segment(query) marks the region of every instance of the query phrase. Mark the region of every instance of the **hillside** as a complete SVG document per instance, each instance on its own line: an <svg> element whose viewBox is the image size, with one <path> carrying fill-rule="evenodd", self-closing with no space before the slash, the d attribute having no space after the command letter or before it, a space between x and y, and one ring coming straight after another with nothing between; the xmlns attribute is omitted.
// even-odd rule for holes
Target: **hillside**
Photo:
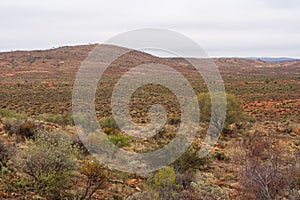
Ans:
<svg viewBox="0 0 300 200"><path fill-rule="evenodd" d="M71 91L75 76L82 62L95 45L85 45L81 46L68 46L47 50L25 51L19 51L0 53L0 75L1 79L0 86L1 91L0 98L1 108L15 109L19 111L24 111L30 114L49 113L70 113L71 109ZM299 103L300 61L269 62L237 58L214 58L213 60L219 69L225 82L227 92L233 93L240 97L244 102L244 110L253 116L259 119L267 118L272 119L286 118L291 116L291 120L299 121ZM107 75L102 82L111 88L122 75L131 68L144 63L158 63L167 65L176 69L189 78L196 91L200 92L205 90L205 85L199 76L191 65L181 58L159 58L143 52L136 51L132 51L111 64L105 73ZM101 99L99 103L105 104L109 101ZM110 45L109 48L119 48ZM53 104L57 105L53 110Z"/></svg>
<svg viewBox="0 0 300 200"><path fill-rule="evenodd" d="M59 78L59 74L62 77L74 76L78 69L81 63L95 46L96 45L84 45L80 46L68 46L47 50L23 51L4 52L0 53L0 76L6 78L11 77L20 78L20 80L34 81L41 80L39 76L46 77ZM219 68L222 74L243 75L275 75L279 76L283 75L290 76L300 76L300 60L296 60L277 62L268 62L260 60L254 60L239 58L214 58L213 60ZM125 62L120 61L122 67L123 66L130 65L131 60L136 62L131 64L138 64L137 60L145 62L159 62L174 65L185 70L190 69L182 59L174 58L159 58L143 52L134 51L131 58L127 57L124 57ZM39 75L32 79L28 77L32 74L35 75Z"/></svg>
<svg viewBox="0 0 300 200"><path fill-rule="evenodd" d="M300 121L300 61L269 62L237 58L214 58L213 60L222 75L227 94L227 111L226 122L219 139L207 156L199 157L199 151L202 146L207 147L209 140L202 140L207 134L210 117L210 99L205 82L193 67L184 58L161 58L139 51L131 51L111 63L99 81L95 96L95 105L96 113L102 129L110 142L127 152L141 154L156 151L171 143L178 133L181 122L181 114L180 105L175 95L167 88L154 84L148 84L137 89L130 100L129 113L136 124L143 126L150 122L149 110L153 104L163 105L166 111L167 119L163 127L155 129L155 135L151 137L138 138L121 129L112 117L111 98L113 89L124 73L141 64L156 63L167 65L175 69L185 76L197 94L200 110L200 122L191 146L175 161L153 173L141 174L117 171L97 162L92 155L95 145L106 144L103 137L94 132L88 136L87 140L81 140L76 133L84 127L75 127L72 112L72 90L76 74L81 64L95 45L63 47L47 50L5 52L0 55L0 199L125 199L130 200L183 199L187 200L218 199L282 199L298 200L300 196L299 184L300 176L300 129L299 125ZM127 158L122 155L120 161L134 161L126 163L133 169L140 163L144 166L156 164L160 158L143 162ZM106 45L105 56L100 64L104 66L108 65L107 60L115 52L124 48ZM192 58L199 63L204 60ZM86 144L92 144L88 150Z"/></svg>

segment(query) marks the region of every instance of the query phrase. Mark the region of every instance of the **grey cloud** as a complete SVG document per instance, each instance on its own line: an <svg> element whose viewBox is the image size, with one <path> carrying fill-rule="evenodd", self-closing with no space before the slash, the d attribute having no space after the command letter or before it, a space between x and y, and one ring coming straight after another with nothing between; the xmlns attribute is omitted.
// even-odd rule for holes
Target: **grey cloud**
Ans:
<svg viewBox="0 0 300 200"><path fill-rule="evenodd" d="M50 1L30 0L25 1L9 0L0 0L0 51L20 49L39 49L50 48L54 46L102 42L119 33L139 28L150 27L167 28L184 34L203 45L210 55L219 56L227 55L238 56L246 56L256 54L263 56L282 55L298 56L300 44L300 28L299 24L300 16L300 1L296 0L220 0L208 0L198 1L194 0L180 1L169 0L163 1L156 0L148 1L140 1L136 0L120 1L114 0L106 1L90 0L82 1L78 0L68 1L54 0Z"/></svg>

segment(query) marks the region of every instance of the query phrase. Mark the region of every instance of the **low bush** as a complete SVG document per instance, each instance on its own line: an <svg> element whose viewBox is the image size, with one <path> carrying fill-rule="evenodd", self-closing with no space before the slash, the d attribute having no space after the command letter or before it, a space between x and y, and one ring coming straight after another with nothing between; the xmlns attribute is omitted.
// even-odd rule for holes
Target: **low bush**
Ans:
<svg viewBox="0 0 300 200"><path fill-rule="evenodd" d="M1 171L2 167L6 167L7 165L7 164L9 157L9 153L8 146L5 144L4 139L3 141L0 137L0 169Z"/></svg>
<svg viewBox="0 0 300 200"><path fill-rule="evenodd" d="M153 199L170 200L182 200L187 199L185 200L193 199L197 200L198 199L206 199L198 191L199 187L194 181L194 172L190 171L183 173L176 173L173 167L168 166L157 171L152 177L148 179L148 184L144 192L134 196L128 199L134 200L132 199L139 200L145 199L149 200ZM206 191L207 194L212 191Z"/></svg>
<svg viewBox="0 0 300 200"><path fill-rule="evenodd" d="M212 105L210 93L199 93L197 97L198 99L200 111L200 120L203 122L209 122L212 120L213 125L218 129L220 130L221 128L221 123L224 119L225 121L225 125L231 124L239 121L243 119L244 114L241 107L241 103L240 101L235 95L226 93L226 118L222 118L225 117L220 115L222 106L221 101L217 101L213 104L216 106L216 112L212 113L211 112L211 107ZM213 93L213 95L217 98L216 100L223 97L222 93Z"/></svg>
<svg viewBox="0 0 300 200"><path fill-rule="evenodd" d="M180 124L181 120L181 118L177 117L172 117L167 119L167 123L171 125L176 125Z"/></svg>
<svg viewBox="0 0 300 200"><path fill-rule="evenodd" d="M220 161L224 161L229 160L229 159L224 152L220 150L216 150L213 154L213 157Z"/></svg>
<svg viewBox="0 0 300 200"><path fill-rule="evenodd" d="M241 158L243 161L243 166L240 178L241 185L243 186L243 194L246 196L251 196L251 198L262 199L279 199L284 197L285 193L291 191L293 188L293 174L295 162L295 158L292 151L289 147L289 144L274 138L270 136L267 138L262 137L256 134L249 136L245 135L244 148L245 153L244 154L245 157Z"/></svg>
<svg viewBox="0 0 300 200"><path fill-rule="evenodd" d="M180 186L180 189L185 190L191 190L191 184L194 180L195 177L194 176L195 174L193 170L189 170L191 171L187 171L183 173L177 173L176 176L176 181L175 179L176 184Z"/></svg>
<svg viewBox="0 0 300 200"><path fill-rule="evenodd" d="M154 176L148 179L148 187L149 185L148 192L149 194L156 195L158 199L172 199L179 194L177 193L176 189L178 188L175 181L176 181L176 174L173 167L168 166L166 167L158 170L154 175Z"/></svg>
<svg viewBox="0 0 300 200"><path fill-rule="evenodd" d="M23 138L28 138L26 139L33 138L38 130L38 127L33 121L27 120L25 121L24 121L19 124L15 134L22 137Z"/></svg>
<svg viewBox="0 0 300 200"><path fill-rule="evenodd" d="M4 109L0 109L0 116L4 118L15 118L17 114L15 111Z"/></svg>
<svg viewBox="0 0 300 200"><path fill-rule="evenodd" d="M5 167L3 166L0 172L0 176L1 192L8 192L12 193L13 192L20 194L22 194L26 200L26 193L33 190L33 188L32 184L29 180L27 175L22 173L16 173L16 170L8 167Z"/></svg>
<svg viewBox="0 0 300 200"><path fill-rule="evenodd" d="M100 124L103 130L105 128L110 128L114 130L119 130L123 127L119 127L115 120L113 119L115 118L110 117L108 118L103 118L100 122ZM123 124L118 124L121 126L123 126Z"/></svg>
<svg viewBox="0 0 300 200"><path fill-rule="evenodd" d="M130 142L131 138L130 136L124 135L120 133L115 133L117 134L109 135L108 134L108 139L114 144L120 148L125 147L129 147L131 146Z"/></svg>
<svg viewBox="0 0 300 200"><path fill-rule="evenodd" d="M9 118L7 119L13 118L21 120L26 118L26 114L24 113L18 113L13 110L4 109L0 109L0 117L5 118Z"/></svg>
<svg viewBox="0 0 300 200"><path fill-rule="evenodd" d="M183 173L191 169L198 169L205 165L209 164L211 162L211 158L209 157L205 157L201 158L199 157L199 153L200 147L196 146L198 145L193 144L185 153L172 164L176 172Z"/></svg>
<svg viewBox="0 0 300 200"><path fill-rule="evenodd" d="M199 173L197 173L195 179L195 181L191 183L191 187L193 190L194 191L192 195L194 197L191 199L221 199L228 200L230 199L228 193L222 188L209 182L205 176Z"/></svg>
<svg viewBox="0 0 300 200"><path fill-rule="evenodd" d="M91 199L94 193L99 189L103 188L106 184L109 178L109 174L107 169L97 161L86 161L81 167L80 172L81 170L81 174L85 175L86 177L85 189L79 199L83 199L81 200L87 199Z"/></svg>
<svg viewBox="0 0 300 200"><path fill-rule="evenodd" d="M80 148L79 149L83 155L89 155L90 153L88 149L87 149L85 145L82 141L80 137L76 134L71 138L72 142L72 145L78 147L76 148Z"/></svg>
<svg viewBox="0 0 300 200"><path fill-rule="evenodd" d="M32 138L36 135L35 134L39 129L38 125L37 125L32 121L30 120L20 121L13 119L9 119L4 121L4 129L9 135L13 135L14 134L21 137L22 138L28 138L26 139Z"/></svg>
<svg viewBox="0 0 300 200"><path fill-rule="evenodd" d="M39 133L36 137L34 141L32 140L28 141L28 148L24 151L20 153L19 162L18 168L29 177L28 181L32 184L33 189L37 192L42 195L46 195L48 198L55 199L59 198L63 191L70 186L71 180L71 176L72 170L76 169L77 164L76 159L80 154L78 148L73 146L70 140L59 133Z"/></svg>
<svg viewBox="0 0 300 200"><path fill-rule="evenodd" d="M151 178L148 180L151 186L157 189L162 188L170 187L174 185L175 184L176 176L174 169L172 167L168 166L168 167L163 168L157 171L155 175Z"/></svg>
<svg viewBox="0 0 300 200"><path fill-rule="evenodd" d="M3 127L6 132L10 135L15 134L18 127L19 122L15 119L5 119L3 125L5 126Z"/></svg>
<svg viewBox="0 0 300 200"><path fill-rule="evenodd" d="M69 114L63 114L65 115L57 114L43 114L38 117L38 118L45 121L53 123L60 125L74 125L73 116Z"/></svg>

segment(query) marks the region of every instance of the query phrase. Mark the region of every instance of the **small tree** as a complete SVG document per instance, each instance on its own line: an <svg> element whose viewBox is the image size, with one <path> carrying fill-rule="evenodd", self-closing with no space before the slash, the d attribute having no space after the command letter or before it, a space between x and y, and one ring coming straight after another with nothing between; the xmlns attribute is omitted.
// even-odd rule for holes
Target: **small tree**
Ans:
<svg viewBox="0 0 300 200"><path fill-rule="evenodd" d="M167 166L167 167L160 169L155 173L153 177L148 179L148 180L150 187L150 193L154 193L151 195L154 196L156 192L154 191L157 191L160 199L174 199L174 197L178 195L178 192L176 191L177 187L176 182L176 174L173 167Z"/></svg>
<svg viewBox="0 0 300 200"><path fill-rule="evenodd" d="M212 105L210 93L200 93L198 96L197 95L200 109L200 120L203 122L208 122L212 121L213 125L220 131L221 131L222 126L221 122L225 120L225 124L230 124L238 121L243 118L243 113L241 107L241 103L237 98L235 95L226 93L226 116L222 116L222 110L224 105L222 105L222 101L223 95L222 93L215 93L211 94L214 95L216 100L214 103L215 107L214 113L212 113L211 109ZM223 118L226 117L225 119Z"/></svg>
<svg viewBox="0 0 300 200"><path fill-rule="evenodd" d="M77 165L76 158L79 154L78 148L73 146L71 141L64 137L59 133L42 133L37 136L34 141L29 141L31 142L26 150L22 153L20 153L24 155L20 158L20 169L32 178L31 180L34 190L43 195L46 195L52 198L57 198L60 196L60 192L69 187L71 179L71 171L75 169Z"/></svg>
<svg viewBox="0 0 300 200"><path fill-rule="evenodd" d="M267 200L279 199L283 196L285 191L290 191L292 184L293 177L292 176L292 171L293 171L290 167L294 165L294 159L293 151L289 149L287 144L283 143L279 140L274 139L272 136L268 136L268 138L264 138L257 134L256 135L245 138L243 149L245 152L243 158L241 158L243 161L243 166L240 179L242 185L244 190L243 193L245 195L250 194L257 199L269 199Z"/></svg>
<svg viewBox="0 0 300 200"><path fill-rule="evenodd" d="M157 188L164 188L172 186L175 184L176 175L174 169L172 167L168 166L169 167L163 168L157 171L153 178L151 179L153 183L153 187Z"/></svg>
<svg viewBox="0 0 300 200"><path fill-rule="evenodd" d="M86 180L86 187L80 199L84 200L85 199L91 199L92 196L97 190L102 188L108 180L109 179L108 172L104 167L103 165L96 161L87 161L81 168L81 173L85 175L87 179Z"/></svg>

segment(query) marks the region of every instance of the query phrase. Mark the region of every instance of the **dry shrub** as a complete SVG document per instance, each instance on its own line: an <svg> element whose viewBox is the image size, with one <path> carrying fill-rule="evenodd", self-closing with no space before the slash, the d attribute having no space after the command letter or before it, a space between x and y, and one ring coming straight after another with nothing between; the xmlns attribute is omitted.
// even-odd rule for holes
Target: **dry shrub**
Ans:
<svg viewBox="0 0 300 200"><path fill-rule="evenodd" d="M195 199L199 200L206 199L221 199L228 200L230 199L228 194L226 190L223 189L223 188L213 184L210 182L208 177L207 177L203 174L199 172L195 174L195 181L191 183L191 187L192 187L194 192L193 193L189 199Z"/></svg>
<svg viewBox="0 0 300 200"><path fill-rule="evenodd" d="M60 199L64 193L65 189L70 188L72 170L75 170L77 165L77 158L80 154L78 148L73 146L70 140L61 133L39 133L34 140L30 140L26 141L28 148L22 150L17 154L15 156L13 166L9 167L15 170L6 169L3 175L6 181L4 184L6 189L10 191L15 191L24 194L30 191L35 192L41 195L46 196L50 199ZM19 171L18 176L16 176L15 171Z"/></svg>
<svg viewBox="0 0 300 200"><path fill-rule="evenodd" d="M36 132L38 128L38 127L34 122L27 120L25 121L20 123L16 131L16 135L21 136L23 138L28 138L26 139L32 138L34 137Z"/></svg>
<svg viewBox="0 0 300 200"><path fill-rule="evenodd" d="M174 125L179 125L181 122L181 118L177 117L172 117L167 119L167 124Z"/></svg>
<svg viewBox="0 0 300 200"><path fill-rule="evenodd" d="M6 167L7 165L7 163L9 159L9 153L8 146L5 144L4 139L3 141L0 137L0 169L1 171L2 167Z"/></svg>
<svg viewBox="0 0 300 200"><path fill-rule="evenodd" d="M24 139L25 138L29 139L34 137L36 133L39 129L39 126L32 121L30 120L25 120L19 121L14 119L4 120L4 129L9 135L13 135L14 134Z"/></svg>
<svg viewBox="0 0 300 200"><path fill-rule="evenodd" d="M81 173L86 176L86 186L84 191L80 199L91 199L94 193L99 189L103 188L108 180L109 178L109 174L107 169L97 161L86 161L81 168Z"/></svg>
<svg viewBox="0 0 300 200"><path fill-rule="evenodd" d="M243 193L245 196L249 195L253 198L260 199L277 199L284 196L284 193L290 190L292 181L293 180L291 167L292 167L294 163L294 159L293 152L289 148L289 144L280 140L270 137L263 137L256 133L246 136L243 142L244 154L245 158L242 158L242 162L244 162L240 179L240 181L243 187Z"/></svg>
<svg viewBox="0 0 300 200"><path fill-rule="evenodd" d="M5 120L4 121L4 127L3 127L6 132L10 135L15 134L18 127L19 122L17 120L13 119L7 119Z"/></svg>

